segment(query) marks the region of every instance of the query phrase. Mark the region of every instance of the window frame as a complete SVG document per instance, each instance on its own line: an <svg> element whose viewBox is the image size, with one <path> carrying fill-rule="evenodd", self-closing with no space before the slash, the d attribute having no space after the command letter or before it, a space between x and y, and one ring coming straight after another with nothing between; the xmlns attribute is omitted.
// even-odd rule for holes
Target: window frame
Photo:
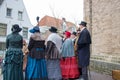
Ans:
<svg viewBox="0 0 120 80"><path fill-rule="evenodd" d="M0 36L6 36L7 34L7 24L0 23Z"/></svg>
<svg viewBox="0 0 120 80"><path fill-rule="evenodd" d="M23 30L22 36L23 34L23 38L27 39L28 37L28 27L23 27L23 28L22 32Z"/></svg>
<svg viewBox="0 0 120 80"><path fill-rule="evenodd" d="M18 11L18 20L23 20L23 12L22 11Z"/></svg>
<svg viewBox="0 0 120 80"><path fill-rule="evenodd" d="M7 49L6 48L6 43L4 42L0 42L0 51L3 50Z"/></svg>
<svg viewBox="0 0 120 80"><path fill-rule="evenodd" d="M8 17L12 17L12 8L7 8L6 11L6 16Z"/></svg>

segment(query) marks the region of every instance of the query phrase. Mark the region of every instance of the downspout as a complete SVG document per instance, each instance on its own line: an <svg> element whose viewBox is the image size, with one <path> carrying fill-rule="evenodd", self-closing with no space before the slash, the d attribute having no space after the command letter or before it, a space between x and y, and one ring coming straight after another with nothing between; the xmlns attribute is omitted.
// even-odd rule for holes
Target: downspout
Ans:
<svg viewBox="0 0 120 80"><path fill-rule="evenodd" d="M90 13L89 17L90 21L90 32L92 37L92 0L89 0L89 7Z"/></svg>
<svg viewBox="0 0 120 80"><path fill-rule="evenodd" d="M89 0L89 9L90 13L89 16L90 22L89 26L91 37L91 41L92 39L92 16L93 18L92 13L92 0ZM92 43L91 46L90 51L92 55Z"/></svg>

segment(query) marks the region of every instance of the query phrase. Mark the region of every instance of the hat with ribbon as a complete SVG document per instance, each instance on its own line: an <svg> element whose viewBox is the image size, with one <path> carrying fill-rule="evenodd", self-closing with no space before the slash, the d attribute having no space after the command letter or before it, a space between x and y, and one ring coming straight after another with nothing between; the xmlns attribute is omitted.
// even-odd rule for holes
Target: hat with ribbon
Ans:
<svg viewBox="0 0 120 80"><path fill-rule="evenodd" d="M57 33L57 28L56 28L52 26L51 27L49 30L50 32Z"/></svg>
<svg viewBox="0 0 120 80"><path fill-rule="evenodd" d="M39 26L36 26L34 27L28 31L32 32L30 33L40 32L40 30Z"/></svg>
<svg viewBox="0 0 120 80"><path fill-rule="evenodd" d="M87 23L84 21L80 21L82 22L78 25L82 25L82 26L86 27Z"/></svg>
<svg viewBox="0 0 120 80"><path fill-rule="evenodd" d="M14 24L11 29L12 32L19 32L23 29L21 28L20 28L18 24Z"/></svg>

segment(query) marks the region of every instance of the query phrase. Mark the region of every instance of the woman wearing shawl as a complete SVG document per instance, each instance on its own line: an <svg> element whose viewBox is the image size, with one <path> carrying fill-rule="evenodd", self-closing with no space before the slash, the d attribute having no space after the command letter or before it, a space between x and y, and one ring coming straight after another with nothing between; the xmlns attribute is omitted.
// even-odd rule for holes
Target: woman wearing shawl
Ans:
<svg viewBox="0 0 120 80"><path fill-rule="evenodd" d="M47 64L48 78L50 80L61 80L62 79L61 75L60 62L61 55L60 54L60 50L62 43L62 39L57 33L57 29L54 27L52 27L48 30L52 33L48 36L47 43L46 56L47 60Z"/></svg>
<svg viewBox="0 0 120 80"><path fill-rule="evenodd" d="M79 77L78 65L77 62L74 51L74 44L72 40L71 38L70 40L70 37L71 33L67 31L65 33L65 40L62 46L61 53L62 54L61 65L60 63L61 67L62 75L63 79L66 79L64 80L69 79L73 79L74 80L74 79Z"/></svg>
<svg viewBox="0 0 120 80"><path fill-rule="evenodd" d="M44 45L45 41L41 36L40 31L38 26L35 26L34 28L29 31L34 34L32 35L31 35L28 47L29 52L27 62L26 71L25 75L26 74L25 80L48 80L47 75L46 63L45 58L45 43Z"/></svg>

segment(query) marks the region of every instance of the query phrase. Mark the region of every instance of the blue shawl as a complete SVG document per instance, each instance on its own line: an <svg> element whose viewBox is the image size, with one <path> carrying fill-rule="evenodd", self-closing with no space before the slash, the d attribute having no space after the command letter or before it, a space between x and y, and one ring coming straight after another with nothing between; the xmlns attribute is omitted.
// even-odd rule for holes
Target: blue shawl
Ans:
<svg viewBox="0 0 120 80"><path fill-rule="evenodd" d="M74 45L72 39L69 38L65 40L62 46L61 51L62 57L71 57L75 56L74 51Z"/></svg>

